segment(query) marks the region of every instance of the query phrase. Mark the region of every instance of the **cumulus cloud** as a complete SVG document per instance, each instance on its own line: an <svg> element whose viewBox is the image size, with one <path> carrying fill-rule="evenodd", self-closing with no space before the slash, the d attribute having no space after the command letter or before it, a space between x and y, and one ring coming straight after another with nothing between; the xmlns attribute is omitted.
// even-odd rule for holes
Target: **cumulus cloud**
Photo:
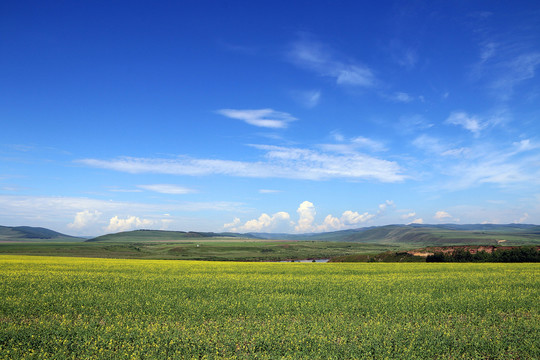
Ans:
<svg viewBox="0 0 540 360"><path fill-rule="evenodd" d="M298 232L307 232L312 231L316 213L315 209L314 204L308 201L302 202L297 210L298 216L299 214L299 219L295 229Z"/></svg>
<svg viewBox="0 0 540 360"><path fill-rule="evenodd" d="M409 223L410 224L423 224L424 222L425 221L421 218L418 218Z"/></svg>
<svg viewBox="0 0 540 360"><path fill-rule="evenodd" d="M523 223L529 218L529 214L527 213L523 213L523 215L518 219L513 222L515 223Z"/></svg>
<svg viewBox="0 0 540 360"><path fill-rule="evenodd" d="M110 219L109 224L105 229L106 231L113 232L118 232L144 228L149 227L155 224L155 221L148 219L140 219L139 217L131 216L124 219L117 217L119 216L115 216Z"/></svg>
<svg viewBox="0 0 540 360"><path fill-rule="evenodd" d="M99 218L102 213L96 210L93 211L85 210L76 213L73 223L68 224L68 228L78 229L82 229L96 222Z"/></svg>
<svg viewBox="0 0 540 360"><path fill-rule="evenodd" d="M209 159L197 159L184 156L172 159L120 157L112 160L86 159L78 160L78 163L93 167L102 168L131 173L151 173L198 176L218 174L222 175L259 178L284 178L291 179L324 180L339 178L346 179L365 179L386 182L397 182L405 180L406 176L402 174L402 168L395 162L377 158L355 151L344 153L337 153L310 149L265 145L250 145L255 148L264 151L264 160L255 162Z"/></svg>
<svg viewBox="0 0 540 360"><path fill-rule="evenodd" d="M290 215L286 212L279 212L271 216L267 214L263 213L259 218L247 221L242 225L241 219L235 218L232 223L224 224L224 228L230 231L252 232L257 231L271 231L278 228L284 231L289 231L294 227L294 232L301 233L322 232L339 230L353 227L361 224L366 223L380 215L390 206L394 206L393 201L387 201L379 205L378 211L374 213L365 212L361 213L356 211L348 210L344 211L340 217L329 214L323 219L322 223L316 223L316 216L317 212L313 203L309 201L304 201L299 206L297 210L298 218L297 222L292 221Z"/></svg>
<svg viewBox="0 0 540 360"><path fill-rule="evenodd" d="M369 88L374 86L376 82L376 78L372 70L367 66L356 61L344 60L343 57L336 55L334 51L328 46L309 38L309 36L303 36L301 39L293 43L288 54L289 60L300 67L314 72L321 76L333 78L337 84Z"/></svg>
<svg viewBox="0 0 540 360"><path fill-rule="evenodd" d="M281 128L286 128L290 122L297 120L295 117L285 112L281 112L270 109L244 110L225 109L221 109L216 112L230 118L241 120L253 126L278 129Z"/></svg>
<svg viewBox="0 0 540 360"><path fill-rule="evenodd" d="M318 232L339 230L353 227L370 221L380 215L390 206L394 206L393 201L386 201L378 206L379 210L375 213L364 212L363 214L356 211L348 210L344 211L339 218L330 214L325 217L322 224L315 224L315 218L316 212L313 203L305 200L299 207L297 211L299 218L295 231L300 232Z"/></svg>
<svg viewBox="0 0 540 360"><path fill-rule="evenodd" d="M448 212L442 211L437 211L435 215L434 216L435 219L440 220L448 219L452 217Z"/></svg>
<svg viewBox="0 0 540 360"><path fill-rule="evenodd" d="M177 195L180 194L186 194L193 193L196 191L195 190L175 185L167 184L151 184L147 185L138 185L139 188L160 193Z"/></svg>
<svg viewBox="0 0 540 360"><path fill-rule="evenodd" d="M277 212L271 216L264 213L257 219L250 220L241 226L241 222L239 218L235 218L232 222L224 225L224 228L230 231L239 232L253 232L272 231L277 228L281 228L284 226L289 227L293 224L290 219L290 215L286 212Z"/></svg>

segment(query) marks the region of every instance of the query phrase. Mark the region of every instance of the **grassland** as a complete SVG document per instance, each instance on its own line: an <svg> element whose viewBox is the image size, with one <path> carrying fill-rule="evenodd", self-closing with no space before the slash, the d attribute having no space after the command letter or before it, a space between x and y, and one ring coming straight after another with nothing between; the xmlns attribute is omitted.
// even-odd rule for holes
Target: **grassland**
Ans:
<svg viewBox="0 0 540 360"><path fill-rule="evenodd" d="M99 259L1 255L0 260L0 359L140 359L145 358L316 359L459 359L540 359L540 264L433 264L419 263L397 264L326 264L209 262Z"/></svg>
<svg viewBox="0 0 540 360"><path fill-rule="evenodd" d="M307 259L323 259L354 254L372 254L400 249L399 247L390 245L369 244L338 242L304 241L287 241L217 238L210 240L205 238L197 241L189 240L181 240L170 242L146 242L136 243L122 242L118 243L100 242L56 243L14 243L0 244L0 254L88 257L109 258L146 259L195 260L248 261L277 261Z"/></svg>

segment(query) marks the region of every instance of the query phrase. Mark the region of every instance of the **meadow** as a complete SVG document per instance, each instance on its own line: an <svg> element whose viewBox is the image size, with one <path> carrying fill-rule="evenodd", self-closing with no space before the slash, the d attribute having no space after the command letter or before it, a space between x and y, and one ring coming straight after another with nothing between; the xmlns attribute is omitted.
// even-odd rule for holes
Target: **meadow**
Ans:
<svg viewBox="0 0 540 360"><path fill-rule="evenodd" d="M106 259L0 255L0 359L210 359L219 358L242 359L438 359L540 359L540 268L540 264L376 263L268 263Z"/></svg>
<svg viewBox="0 0 540 360"><path fill-rule="evenodd" d="M45 242L14 242L0 244L0 254L85 257L104 258L151 259L186 260L255 261L272 261L310 259L318 259L357 254L375 254L387 251L394 251L402 249L398 246L392 245L371 244L344 242L298 241L264 240L217 238L210 240L206 239L190 240L135 242L71 242L67 243Z"/></svg>

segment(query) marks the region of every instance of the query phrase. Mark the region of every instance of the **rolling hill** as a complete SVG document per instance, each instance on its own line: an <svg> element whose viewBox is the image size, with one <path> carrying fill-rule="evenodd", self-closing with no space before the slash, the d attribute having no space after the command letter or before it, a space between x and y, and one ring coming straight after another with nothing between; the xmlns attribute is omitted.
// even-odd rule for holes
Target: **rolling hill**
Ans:
<svg viewBox="0 0 540 360"><path fill-rule="evenodd" d="M109 234L86 240L86 242L150 242L161 242L185 240L207 239L208 240L222 238L255 238L254 236L232 233L195 232L175 231L153 230L135 230Z"/></svg>
<svg viewBox="0 0 540 360"><path fill-rule="evenodd" d="M312 234L277 234L255 233L248 234L261 238L273 239L328 241L335 241L354 242L420 246L435 245L487 244L493 244L504 243L509 245L540 244L540 226L527 224L509 224L505 225L485 224L470 224L462 225L452 224L430 225L410 224L412 225L390 225Z"/></svg>
<svg viewBox="0 0 540 360"><path fill-rule="evenodd" d="M85 239L64 234L48 229L40 227L18 226L19 227L0 226L0 241L7 242L19 242L23 241L28 242L45 242L49 241L58 242L73 242L84 241Z"/></svg>
<svg viewBox="0 0 540 360"><path fill-rule="evenodd" d="M495 245L499 244L510 245L540 245L540 226L527 224L509 224L505 225L485 224L470 224L466 225L448 224L426 225L418 224L396 225L377 226L331 232L302 234L250 233L245 234L225 232L221 233L207 232L148 230L142 230L128 231L104 235L88 240L63 234L46 228L24 226L14 227L0 226L0 242L70 242L117 243L166 242L193 240L225 240L233 241L242 239L263 240L327 241L390 245L406 247L456 245Z"/></svg>

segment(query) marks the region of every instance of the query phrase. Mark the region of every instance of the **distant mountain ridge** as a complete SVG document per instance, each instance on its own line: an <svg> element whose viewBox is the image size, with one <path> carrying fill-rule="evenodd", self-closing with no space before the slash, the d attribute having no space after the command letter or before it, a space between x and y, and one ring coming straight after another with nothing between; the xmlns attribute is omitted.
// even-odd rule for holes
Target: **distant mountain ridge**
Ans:
<svg viewBox="0 0 540 360"><path fill-rule="evenodd" d="M300 240L357 242L391 244L416 244L420 245L433 244L448 244L446 245L471 243L471 244L502 241L506 242L515 241L524 242L533 244L540 243L540 226L531 224L506 224L502 225L496 224L417 224L401 225L394 225L376 226L331 232L308 234L287 234L253 233L248 234L259 238L268 239Z"/></svg>
<svg viewBox="0 0 540 360"><path fill-rule="evenodd" d="M85 239L64 234L45 228L41 227L19 226L14 227L6 226L0 226L0 241L82 241Z"/></svg>
<svg viewBox="0 0 540 360"><path fill-rule="evenodd" d="M229 238L236 239L284 240L354 242L406 246L426 246L471 244L508 244L517 245L528 244L533 245L540 244L540 226L532 224L424 224L413 224L405 225L396 224L392 225L375 226L329 232L298 234L253 232L248 234L225 232L220 233L208 232L149 230L137 230L108 234L89 239L70 236L45 228L24 226L12 227L0 226L0 241L49 241L126 242L161 242L185 240Z"/></svg>

